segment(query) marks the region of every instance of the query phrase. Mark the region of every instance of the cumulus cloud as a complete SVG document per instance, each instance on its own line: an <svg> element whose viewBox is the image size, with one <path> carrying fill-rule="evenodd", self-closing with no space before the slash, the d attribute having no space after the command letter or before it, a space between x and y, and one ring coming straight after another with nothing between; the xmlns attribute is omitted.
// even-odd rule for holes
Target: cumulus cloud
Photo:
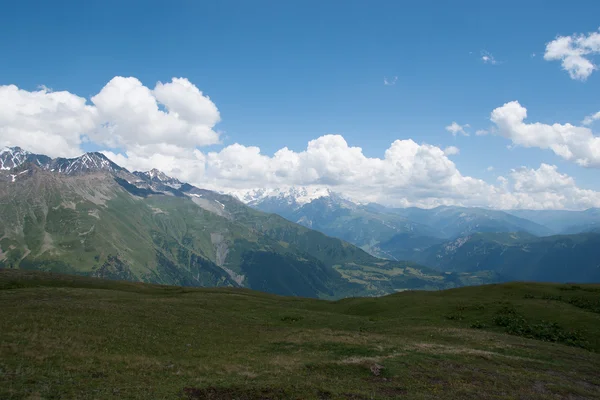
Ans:
<svg viewBox="0 0 600 400"><path fill-rule="evenodd" d="M527 116L527 109L517 101L513 101L493 110L491 114L491 121L496 124L498 133L511 140L513 144L528 147L537 147L543 149L549 149L566 160L572 161L584 167L600 167L600 137L594 135L588 127L580 127L569 124L560 124L556 123L551 125L540 123L528 123L524 122Z"/></svg>
<svg viewBox="0 0 600 400"><path fill-rule="evenodd" d="M586 34L576 34L569 36L559 36L554 40L548 43L545 50L544 59L550 61L556 61L560 60L564 70L567 71L572 79L584 81L599 67L592 62L591 57L600 53L600 32L593 32Z"/></svg>
<svg viewBox="0 0 600 400"><path fill-rule="evenodd" d="M465 136L469 136L469 134L465 129L470 127L470 125L469 124L461 125L454 121L449 125L444 128L449 132L452 133L453 137L460 133L461 134Z"/></svg>
<svg viewBox="0 0 600 400"><path fill-rule="evenodd" d="M115 77L96 95L90 99L98 111L101 125L92 135L93 140L111 147L127 148L137 145L147 145L161 143L175 144L184 147L202 146L219 143L219 136L212 128L221 119L217 107L192 84L185 78L175 78L169 83L158 82L154 90L147 88L136 78ZM165 110L160 109L159 105L164 106Z"/></svg>
<svg viewBox="0 0 600 400"><path fill-rule="evenodd" d="M146 171L156 168L171 176L175 177L185 182L197 182L200 177L204 176L206 157L202 152L194 148L182 148L178 146L167 144L136 146L122 153L116 153L112 151L102 151L107 157L119 165L124 167L131 171Z"/></svg>
<svg viewBox="0 0 600 400"><path fill-rule="evenodd" d="M99 145L132 151L144 146L168 145L189 148L219 143L219 134L212 129L220 119L219 111L212 101L187 79L175 78L167 83L158 82L152 91L135 78L115 77L103 87L99 93L92 96L89 103L86 99L65 91L54 92L45 87L40 90L31 92L18 88L14 85L0 86L0 146L15 145L53 156L76 156L82 153L81 146L83 141L90 140Z"/></svg>
<svg viewBox="0 0 600 400"><path fill-rule="evenodd" d="M302 186L325 185L362 201L375 201L388 204L428 206L474 200L490 189L482 180L462 176L455 165L439 147L417 143L411 140L397 140L386 150L382 158L370 158L365 156L361 148L349 146L341 135L325 135L308 143L306 150L297 152L284 148L276 152L272 157L262 154L258 147L236 144L226 147L219 152L207 153L205 176L200 179L205 186L209 184L216 188L233 190L292 185Z"/></svg>
<svg viewBox="0 0 600 400"><path fill-rule="evenodd" d="M559 172L556 166L542 163L538 169L522 167L510 171L511 183L504 186L505 192L499 198L500 202L507 208L546 209L583 209L600 206L600 192L579 188L573 178ZM512 191L506 191L511 185Z"/></svg>
<svg viewBox="0 0 600 400"><path fill-rule="evenodd" d="M488 166L486 169L486 171L490 172L494 170L494 167L492 166Z"/></svg>
<svg viewBox="0 0 600 400"><path fill-rule="evenodd" d="M20 89L14 85L0 86L0 146L19 146L33 151L55 156L75 156L81 153L82 134L89 132L96 127L97 111L95 107L86 104L86 99L65 91L59 91L53 92L44 87L37 91L28 91Z"/></svg>

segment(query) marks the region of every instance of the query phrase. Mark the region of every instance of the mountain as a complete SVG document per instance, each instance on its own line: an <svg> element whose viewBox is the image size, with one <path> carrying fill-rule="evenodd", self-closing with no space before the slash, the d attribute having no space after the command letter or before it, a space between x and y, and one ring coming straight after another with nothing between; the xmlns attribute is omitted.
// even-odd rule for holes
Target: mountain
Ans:
<svg viewBox="0 0 600 400"><path fill-rule="evenodd" d="M117 173L125 170L114 163L101 153L96 152L86 153L79 157L73 158L59 158L53 159L44 155L33 154L18 147L9 147L0 151L0 170L11 170L18 169L21 165L30 164L43 170L60 173L66 175L73 175L84 174L102 170Z"/></svg>
<svg viewBox="0 0 600 400"><path fill-rule="evenodd" d="M395 209L376 204L357 204L331 191L320 192L318 196L307 196L307 190L301 189L281 191L276 190L259 192L255 197L242 197L255 208L268 212L275 212L289 220L352 243L377 256L394 260L407 260L443 271L459 273L479 273L483 271L493 271L504 279L515 280L600 282L600 234L600 225L595 225L597 210L593 209L577 213L565 211L542 213L534 221L524 218L531 216L532 212L512 213L496 210L450 206L443 206L430 209L411 208ZM590 234L551 236L554 226L545 224L559 216L577 215L571 219L572 228L562 227L565 232L590 232Z"/></svg>
<svg viewBox="0 0 600 400"><path fill-rule="evenodd" d="M380 249L379 244L390 239L395 235L401 233L411 233L427 237L436 235L435 230L424 225L413 222L402 216L388 212L382 212L367 206L355 203L341 195L327 189L302 188L297 188L262 190L257 190L235 195L250 206L262 211L277 214L289 220L332 236L349 242L376 256L394 259L392 255Z"/></svg>
<svg viewBox="0 0 600 400"><path fill-rule="evenodd" d="M0 152L0 171L6 171L11 170L27 162L31 162L42 168L47 168L53 159L49 157L42 155L33 154L19 147L4 147Z"/></svg>
<svg viewBox="0 0 600 400"><path fill-rule="evenodd" d="M141 171L134 171L133 174L140 178L142 182L143 181L153 184L163 185L171 187L175 189L179 189L183 184L183 183L176 179L168 176L162 172L156 169L151 169L153 170L143 172Z"/></svg>
<svg viewBox="0 0 600 400"><path fill-rule="evenodd" d="M588 232L600 231L600 208L592 208L582 211L556 210L512 210L506 212L519 217L524 218L545 226L555 234L570 234Z"/></svg>
<svg viewBox="0 0 600 400"><path fill-rule="evenodd" d="M427 251L431 246L445 242L447 240L439 237L422 235L408 232L397 234L385 241L379 244L377 248L379 254L383 254L392 259L401 260L417 260L421 259L421 253Z"/></svg>
<svg viewBox="0 0 600 400"><path fill-rule="evenodd" d="M426 225L438 232L440 237L453 238L480 232L527 232L537 236L548 235L552 233L547 227L524 218L521 218L503 211L474 207L440 206L432 209L408 208L387 209L388 211L402 216L412 221Z"/></svg>
<svg viewBox="0 0 600 400"><path fill-rule="evenodd" d="M411 255L407 254L408 258L440 270L456 272L473 272L487 270L492 270L509 280L541 281L548 282L600 282L600 233L587 233L539 237L524 233L478 233L435 244L424 250L415 252Z"/></svg>
<svg viewBox="0 0 600 400"><path fill-rule="evenodd" d="M0 170L10 170L20 165L25 162L30 154L29 152L25 151L19 147L15 147L9 148L8 147L0 150Z"/></svg>
<svg viewBox="0 0 600 400"><path fill-rule="evenodd" d="M444 274L412 263L381 260L348 243L286 220L278 215L264 213L249 207L233 197L198 188L155 171L133 173L115 164L99 153L88 153L73 159L57 159L29 154L24 158L16 158L17 149L11 149L17 167L0 174L0 267L42 270L106 278L190 286L221 286L244 287L280 294L328 298L362 295L378 295L406 289L437 289L497 280L496 275L485 272L474 274Z"/></svg>
<svg viewBox="0 0 600 400"><path fill-rule="evenodd" d="M527 232L536 235L548 235L553 232L544 226L502 211L473 208L444 206L431 209L409 208L402 209L388 208L378 204L358 204L328 189L288 188L239 192L234 195L250 206L265 212L276 213L289 220L349 242L376 256L389 259L406 259L406 255L447 239L458 237L478 232Z"/></svg>
<svg viewBox="0 0 600 400"><path fill-rule="evenodd" d="M314 200L331 196L335 196L341 199L341 197L327 188L313 187L289 187L285 188L263 189L265 188L228 192L233 196L237 198L249 206L265 212L274 213L284 216L284 214L288 215Z"/></svg>

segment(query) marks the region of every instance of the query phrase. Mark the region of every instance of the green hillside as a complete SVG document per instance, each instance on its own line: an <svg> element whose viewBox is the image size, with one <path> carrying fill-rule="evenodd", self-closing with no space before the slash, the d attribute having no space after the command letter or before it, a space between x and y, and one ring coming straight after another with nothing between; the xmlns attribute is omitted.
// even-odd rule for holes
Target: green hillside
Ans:
<svg viewBox="0 0 600 400"><path fill-rule="evenodd" d="M14 270L0 270L0 399L39 399L62 398L95 399L395 399L600 399L600 285L563 285L516 283L462 288L435 292L411 291L378 298L353 298L335 302L265 294L244 289L223 288L201 289L163 286Z"/></svg>
<svg viewBox="0 0 600 400"><path fill-rule="evenodd" d="M135 186L129 182L140 178L120 169L115 174L104 171L88 172L71 176L42 170L31 165L23 165L17 182L9 180L0 183L0 267L59 272L105 278L189 286L217 286L246 287L283 295L329 298L363 295L379 295L407 289L439 289L493 281L497 277L487 272L472 274L445 274L410 263L379 260L350 244L290 222L281 217L252 209L231 197L185 185L176 190L171 188L165 193L156 192L152 187Z"/></svg>

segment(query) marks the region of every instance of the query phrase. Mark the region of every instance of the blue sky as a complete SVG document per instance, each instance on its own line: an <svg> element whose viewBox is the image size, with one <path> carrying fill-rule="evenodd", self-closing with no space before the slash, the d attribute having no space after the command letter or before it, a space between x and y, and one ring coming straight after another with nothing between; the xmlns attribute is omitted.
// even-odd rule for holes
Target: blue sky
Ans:
<svg viewBox="0 0 600 400"><path fill-rule="evenodd" d="M262 153L270 156L283 146L300 153L309 141L326 134L341 134L350 146L360 146L367 157L381 157L395 139L409 139L445 148L452 145L459 148L461 153L451 158L462 174L492 183L515 167L538 168L542 162L558 166L559 171L575 178L579 187L600 190L597 168L584 168L547 150L533 147L506 149L511 141L499 135L475 136L475 130L489 128L491 111L515 99L527 109L527 122L580 124L584 117L600 111L600 73L594 73L585 81L571 79L558 62L543 59L546 44L560 35L595 32L599 29L600 2L580 0L576 6L560 1L454 1L399 2L395 1L170 1L107 1L95 2L67 1L20 1L3 4L3 22L0 26L0 85L12 84L31 92L42 84L56 91L65 90L87 99L99 92L114 76L133 76L150 88L173 77L185 77L212 99L220 113L221 121L213 128L221 133L222 144L202 148L203 153L235 143L261 147ZM470 136L452 135L444 128L453 122L470 125ZM494 58L496 64L482 62L483 54ZM103 147L96 144L82 144L84 150ZM391 81L396 77L394 85L384 85L384 77Z"/></svg>

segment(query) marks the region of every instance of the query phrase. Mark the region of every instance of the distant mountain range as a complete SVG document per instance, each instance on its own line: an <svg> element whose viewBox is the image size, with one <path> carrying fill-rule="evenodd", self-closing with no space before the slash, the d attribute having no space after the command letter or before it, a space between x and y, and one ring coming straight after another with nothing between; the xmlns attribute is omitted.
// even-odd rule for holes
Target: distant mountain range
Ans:
<svg viewBox="0 0 600 400"><path fill-rule="evenodd" d="M289 220L348 241L375 255L390 258L397 258L394 254L394 245L409 238L418 246L439 241L433 239L450 239L478 232L527 232L539 236L553 234L552 230L542 224L502 211L477 208L453 207L443 206L431 209L409 208L390 208L375 204L358 204L330 190L311 191L306 188L290 188L282 190L264 190L233 194L246 204L262 211L276 213ZM423 238L423 244L418 239Z"/></svg>
<svg viewBox="0 0 600 400"><path fill-rule="evenodd" d="M53 158L28 152L18 147L0 150L0 267L37 269L110 278L195 286L239 286L281 294L328 298L362 295L379 295L407 289L436 289L504 280L575 281L587 282L600 280L600 211L596 209L581 211L506 211L444 206L431 209L385 207L377 204L359 204L326 188L264 189L226 194L202 189L168 176L157 170L129 172L99 153L87 153L75 158Z"/></svg>
<svg viewBox="0 0 600 400"><path fill-rule="evenodd" d="M158 170L131 172L117 165L100 153L89 153L69 159L33 154L18 148L8 148L0 151L0 268L34 269L107 278L192 286L225 286L244 287L279 294L327 298L379 295L407 289L437 289L496 281L501 279L497 274L485 271L473 273L444 273L413 263L378 259L349 243L289 221L277 215L258 211L231 196L202 189L167 176ZM310 204L298 194L296 203Z"/></svg>
<svg viewBox="0 0 600 400"><path fill-rule="evenodd" d="M581 211L543 210L518 210L504 211L470 207L442 206L431 209L409 208L390 208L377 204L358 204L332 191L319 191L308 197L309 190L302 188L289 188L284 190L262 191L255 196L246 194L238 197L253 207L266 212L274 212L292 221L348 241L379 257L396 260L408 260L443 271L468 272L492 270L507 279L551 281L569 281L596 282L600 280L600 236L600 208ZM299 193L300 201L295 200Z"/></svg>
<svg viewBox="0 0 600 400"><path fill-rule="evenodd" d="M514 210L508 211L510 214L533 221L550 229L553 234L569 234L589 232L600 232L600 208L593 208L581 211L551 210Z"/></svg>

